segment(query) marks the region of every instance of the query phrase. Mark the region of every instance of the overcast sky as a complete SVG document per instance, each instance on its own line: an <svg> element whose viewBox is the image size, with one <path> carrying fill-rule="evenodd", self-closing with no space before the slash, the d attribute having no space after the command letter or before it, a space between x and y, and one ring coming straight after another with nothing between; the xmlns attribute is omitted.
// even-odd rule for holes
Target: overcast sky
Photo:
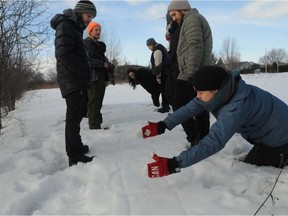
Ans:
<svg viewBox="0 0 288 216"><path fill-rule="evenodd" d="M235 38L242 61L252 61L256 62L267 52L273 48L282 48L288 51L288 1L270 1L266 0L256 1L193 1L189 0L191 7L196 8L209 22L212 30L213 38L213 51L216 55L220 55L224 38ZM147 66L149 62L151 52L146 46L146 40L152 36L157 41L165 46L169 45L165 39L165 28L166 22L164 18L170 1L157 1L151 0L141 1L137 0L115 1L99 1L93 0L92 2L96 5L97 11L97 17L93 20L102 24L102 30L103 34L113 34L115 39L120 40L122 51L122 59L126 59L129 63ZM78 0L64 0L58 1L52 0L48 4L51 17L56 13L60 13L67 8L73 8ZM47 50L51 50L51 57L54 53L54 47L52 46Z"/></svg>

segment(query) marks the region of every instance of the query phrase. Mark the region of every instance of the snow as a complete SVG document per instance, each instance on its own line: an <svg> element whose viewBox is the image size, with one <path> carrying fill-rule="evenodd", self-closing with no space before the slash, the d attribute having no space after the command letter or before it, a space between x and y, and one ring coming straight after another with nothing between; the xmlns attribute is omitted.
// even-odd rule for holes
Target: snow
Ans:
<svg viewBox="0 0 288 216"><path fill-rule="evenodd" d="M272 167L258 167L240 162L234 159L242 156L251 149L251 145L241 138L239 134L234 135L222 151L190 167L183 169L180 173L157 179L149 179L145 173L145 165L152 161L151 153L155 152L160 156L171 157L176 156L186 148L187 143L182 127L178 126L173 130L157 137L143 140L136 137L137 131L143 126L147 120L156 121L164 119L167 114L156 113L149 94L140 86L134 90L126 84L107 87L103 108L104 126L109 126L110 130L89 130L87 118L83 119L81 126L81 133L83 142L91 147L90 156L96 156L91 163L68 167L68 159L64 149L65 101L61 97L59 89L40 90L28 92L24 98L19 102L15 111L11 112L4 122L4 128L0 137L0 214L43 215L83 214L101 215L105 214L114 215L158 215L196 215L200 214L211 215L253 215L271 191L279 170ZM258 214L280 215L288 214L288 168L285 167L272 194ZM242 75L243 79L250 84L256 85L269 91L288 103L287 85L288 73L279 74L264 74ZM216 120L211 116L212 123Z"/></svg>

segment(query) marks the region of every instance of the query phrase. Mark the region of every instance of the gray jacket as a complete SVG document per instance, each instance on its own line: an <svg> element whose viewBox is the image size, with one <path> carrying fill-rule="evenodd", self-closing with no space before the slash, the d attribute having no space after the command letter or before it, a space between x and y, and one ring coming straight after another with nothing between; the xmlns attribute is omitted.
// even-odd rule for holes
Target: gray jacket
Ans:
<svg viewBox="0 0 288 216"><path fill-rule="evenodd" d="M212 33L209 25L206 19L199 13L197 9L193 8L184 16L182 25L181 26L178 48L177 49L177 55L180 73L177 78L182 80L187 81L195 71L204 66L212 64L212 60L211 56L213 45L212 37Z"/></svg>

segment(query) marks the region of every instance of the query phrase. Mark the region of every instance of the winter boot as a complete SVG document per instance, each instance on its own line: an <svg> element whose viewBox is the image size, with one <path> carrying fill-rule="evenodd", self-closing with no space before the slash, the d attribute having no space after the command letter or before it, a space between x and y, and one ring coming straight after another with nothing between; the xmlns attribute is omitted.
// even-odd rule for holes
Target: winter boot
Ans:
<svg viewBox="0 0 288 216"><path fill-rule="evenodd" d="M86 154L90 151L88 146L87 145L83 145L82 150L81 148L80 154Z"/></svg>
<svg viewBox="0 0 288 216"><path fill-rule="evenodd" d="M85 155L75 155L77 156L69 157L69 166L77 165L78 162L87 163L92 161L94 156L90 157L89 157Z"/></svg>
<svg viewBox="0 0 288 216"><path fill-rule="evenodd" d="M101 125L99 124L97 125L90 125L89 128L91 130L97 130L101 129Z"/></svg>
<svg viewBox="0 0 288 216"><path fill-rule="evenodd" d="M160 105L159 99L153 99L153 102L154 106L159 107Z"/></svg>
<svg viewBox="0 0 288 216"><path fill-rule="evenodd" d="M166 113L170 111L170 107L168 106L164 106L166 107L159 108L157 111L157 112L162 113Z"/></svg>

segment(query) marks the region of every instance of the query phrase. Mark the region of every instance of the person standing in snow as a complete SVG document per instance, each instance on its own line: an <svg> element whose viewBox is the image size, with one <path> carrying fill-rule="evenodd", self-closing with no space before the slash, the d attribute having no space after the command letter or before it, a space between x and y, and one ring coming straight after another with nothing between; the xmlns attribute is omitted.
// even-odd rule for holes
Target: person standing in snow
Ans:
<svg viewBox="0 0 288 216"><path fill-rule="evenodd" d="M151 70L152 72L156 77L157 82L160 84L161 90L162 103L162 107L157 110L157 111L161 113L165 113L170 111L170 107L165 94L165 87L167 75L166 72L166 67L169 57L167 50L163 45L156 42L154 38L149 38L146 42L147 47L148 47L152 52L150 60Z"/></svg>
<svg viewBox="0 0 288 216"><path fill-rule="evenodd" d="M169 41L170 47L169 54L170 56L169 60L168 65L170 72L167 78L166 83L166 93L167 99L172 107L173 111L175 111L181 107L182 101L188 101L192 99L191 94L196 95L195 91L193 90L192 86L186 85L186 81L184 86L180 85L183 84L183 81L177 79L180 71L179 71L177 55L177 50L179 39L180 31L181 29L179 25L176 21L173 21L168 12L166 15L167 25L167 29L165 37ZM199 132L198 133L199 128L196 119L192 118L187 120L181 124L186 134L186 138L190 144L190 146L194 146L198 142L200 137L204 137L203 136L208 133L203 133L198 136ZM183 90L184 88L189 92L184 94L180 95L179 91ZM208 126L209 128L209 123Z"/></svg>
<svg viewBox="0 0 288 216"><path fill-rule="evenodd" d="M135 69L131 68L127 70L128 79L128 83L133 87L134 90L136 87L136 85L140 84L147 92L151 94L151 96L154 106L158 107L160 106L159 97L161 92L161 88L159 83L156 80L156 76L152 74L152 71L148 69L144 68Z"/></svg>
<svg viewBox="0 0 288 216"><path fill-rule="evenodd" d="M87 163L93 160L93 157L89 157L84 154L89 153L89 148L87 145L83 145L80 134L80 124L82 119L85 114L86 98L86 94L87 90L90 86L90 71L86 53L83 41L83 32L96 15L96 7L91 1L85 0L79 0L74 9L67 9L63 11L63 14L58 14L53 17L50 23L52 28L56 31L55 36L55 54L57 62L57 79L61 92L63 98L65 98L67 107L66 114L65 136L66 150L69 160L69 166L75 165L79 162Z"/></svg>
<svg viewBox="0 0 288 216"><path fill-rule="evenodd" d="M205 17L200 14L197 9L191 7L188 0L184 0L180 1L176 0L172 0L168 7L167 12L174 22L178 23L180 27L179 39L177 47L177 56L179 71L175 85L175 93L174 108L178 109L187 103L196 96L196 92L191 87L188 82L189 77L193 75L195 71L204 66L213 64L212 59L212 49L213 45L212 34L209 24L205 18ZM192 147L209 132L210 123L209 120L209 113L205 111L191 119L187 119L182 125L187 136L188 141Z"/></svg>
<svg viewBox="0 0 288 216"><path fill-rule="evenodd" d="M88 55L88 60L90 67L91 76L90 79L91 83L91 87L88 91L88 111L89 129L101 129L101 125L103 121L101 110L105 93L106 87L106 81L109 80L109 72L114 66L108 62L105 56L106 48L106 43L99 41L101 34L101 25L96 22L91 22L88 26L88 32L89 36L84 40L84 44Z"/></svg>
<svg viewBox="0 0 288 216"><path fill-rule="evenodd" d="M169 48L168 55L169 53L169 58L167 66L167 70L168 70L165 88L166 97L169 103L172 107L173 112L174 111L178 108L175 105L175 96L176 98L175 91L175 85L179 74L179 70L177 56L177 48L179 39L180 27L178 23L172 20L172 19L167 12L166 16L166 20L167 22L165 38L169 43Z"/></svg>
<svg viewBox="0 0 288 216"><path fill-rule="evenodd" d="M205 66L194 73L190 80L193 87L197 93L197 97L193 99L186 105L177 110L162 121L155 123L151 122L142 129L143 138L159 135L164 133L166 129L171 130L176 126L186 120L197 115L205 110L211 112L217 120L212 126L209 133L195 146L183 152L178 156L171 158L159 157L155 153L153 157L156 161L148 165L148 173L149 177L160 177L169 175L173 173L180 172L181 168L186 168L203 160L223 149L228 141L235 133L239 133L246 140L254 146L244 159L244 162L260 166L272 166L281 168L287 165L288 161L288 129L287 125L288 113L288 105L275 96L255 86L246 84L240 77L240 71L236 71L228 72L221 67L215 66Z"/></svg>

